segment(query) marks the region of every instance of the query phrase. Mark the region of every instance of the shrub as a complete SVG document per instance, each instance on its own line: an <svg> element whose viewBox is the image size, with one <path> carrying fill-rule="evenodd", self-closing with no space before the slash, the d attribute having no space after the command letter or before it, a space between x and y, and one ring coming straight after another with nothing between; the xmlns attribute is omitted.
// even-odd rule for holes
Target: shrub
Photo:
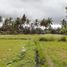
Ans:
<svg viewBox="0 0 67 67"><path fill-rule="evenodd" d="M48 41L46 38L42 37L38 39L40 40L38 41Z"/></svg>
<svg viewBox="0 0 67 67"><path fill-rule="evenodd" d="M39 41L53 41L56 40L52 37L47 38L45 37L41 37L40 36Z"/></svg>
<svg viewBox="0 0 67 67"><path fill-rule="evenodd" d="M65 36L64 36L60 38L59 41L67 41Z"/></svg>

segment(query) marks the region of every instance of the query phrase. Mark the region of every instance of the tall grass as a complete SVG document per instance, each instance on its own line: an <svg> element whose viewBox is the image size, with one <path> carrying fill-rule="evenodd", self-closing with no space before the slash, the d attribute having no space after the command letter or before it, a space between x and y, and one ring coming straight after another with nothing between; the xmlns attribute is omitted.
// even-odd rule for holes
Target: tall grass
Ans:
<svg viewBox="0 0 67 67"><path fill-rule="evenodd" d="M34 41L35 47L35 55L36 59L35 57L36 67L41 67L41 65L44 65L46 60L45 59L44 50L43 52L41 45L40 47L39 41Z"/></svg>
<svg viewBox="0 0 67 67"><path fill-rule="evenodd" d="M67 37L65 36L46 36L48 37L44 36L40 36L42 37L39 37L39 41L65 41L66 42L67 41Z"/></svg>

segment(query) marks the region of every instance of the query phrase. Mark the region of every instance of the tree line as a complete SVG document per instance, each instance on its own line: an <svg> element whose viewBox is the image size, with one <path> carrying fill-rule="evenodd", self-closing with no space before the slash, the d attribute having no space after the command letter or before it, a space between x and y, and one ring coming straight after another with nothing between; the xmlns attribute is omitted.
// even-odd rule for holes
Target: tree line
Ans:
<svg viewBox="0 0 67 67"><path fill-rule="evenodd" d="M61 28L54 29L50 26L54 23L53 22L52 18L48 18L46 19L44 18L40 20L38 19L34 19L36 20L32 21L26 17L25 13L21 18L19 17L18 17L15 19L14 19L10 17L11 18L6 18L4 21L3 25L0 29L0 34L42 34L46 33L59 34L67 34L67 23L65 19L64 18L61 22L62 26ZM1 15L0 18L0 22L2 22L3 21ZM43 28L44 29L41 28L42 26Z"/></svg>

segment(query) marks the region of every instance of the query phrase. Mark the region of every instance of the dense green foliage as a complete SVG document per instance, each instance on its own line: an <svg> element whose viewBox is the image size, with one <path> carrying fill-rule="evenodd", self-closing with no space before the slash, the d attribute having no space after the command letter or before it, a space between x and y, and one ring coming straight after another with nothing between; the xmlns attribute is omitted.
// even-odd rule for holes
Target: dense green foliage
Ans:
<svg viewBox="0 0 67 67"><path fill-rule="evenodd" d="M27 18L27 16L25 14L21 17L16 17L18 18L14 19L10 17L11 18L7 18L3 21L3 25L0 29L0 34L42 34L46 33L59 34L67 34L67 22L64 18L61 22L61 28L54 29L50 26L52 25L54 21L50 18L44 19L46 18L40 19L42 20L36 19L34 20L36 21L33 21ZM2 22L2 18L0 15L0 22ZM41 28L42 27L44 28Z"/></svg>

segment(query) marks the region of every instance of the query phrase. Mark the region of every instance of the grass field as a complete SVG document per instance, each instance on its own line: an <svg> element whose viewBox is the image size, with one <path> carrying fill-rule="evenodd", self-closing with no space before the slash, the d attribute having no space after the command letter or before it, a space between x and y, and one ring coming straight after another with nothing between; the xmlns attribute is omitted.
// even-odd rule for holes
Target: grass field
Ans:
<svg viewBox="0 0 67 67"><path fill-rule="evenodd" d="M45 58L45 62L44 65L39 66L42 67L67 67L67 41L57 41L62 37L63 37L63 35L54 35L48 34L46 35L0 35L0 67L35 67L35 52L36 44L34 44L34 41L37 41L39 42L38 43L38 45L40 45L41 50L42 48L42 52L45 54L43 54ZM51 38L54 40L52 41L39 41L37 40L39 40L40 36L41 37L49 39ZM19 55L21 55L21 53L23 50L23 54L22 57ZM22 60L18 60L19 58L20 56L21 57L21 59ZM66 37L67 40L67 36L65 36L64 37Z"/></svg>

